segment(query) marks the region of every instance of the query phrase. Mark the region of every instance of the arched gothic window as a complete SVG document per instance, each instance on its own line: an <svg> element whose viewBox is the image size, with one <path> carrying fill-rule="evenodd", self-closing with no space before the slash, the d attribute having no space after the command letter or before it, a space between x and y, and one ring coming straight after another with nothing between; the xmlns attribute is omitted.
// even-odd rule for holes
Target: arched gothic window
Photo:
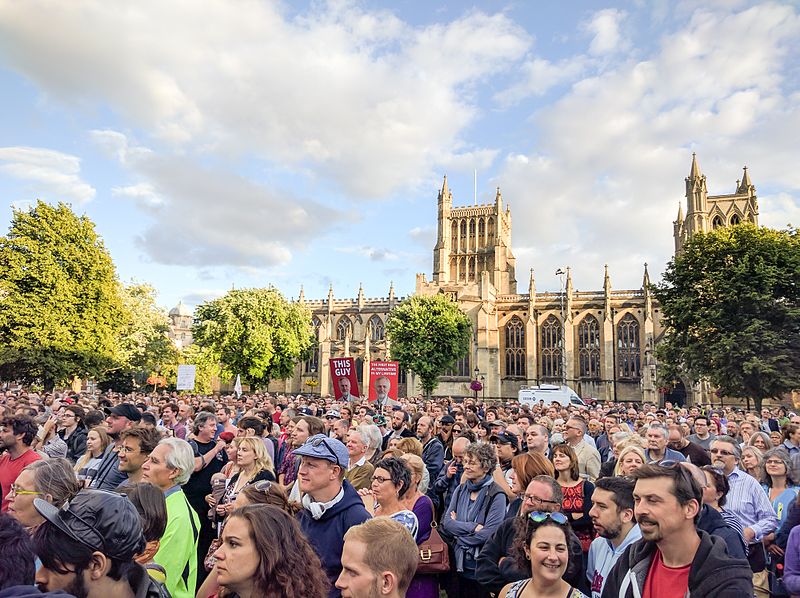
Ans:
<svg viewBox="0 0 800 598"><path fill-rule="evenodd" d="M342 341L349 336L352 336L352 323L350 319L346 316L342 316L339 320L337 326L337 340Z"/></svg>
<svg viewBox="0 0 800 598"><path fill-rule="evenodd" d="M368 325L370 337L370 341L380 341L384 340L384 325L380 317L374 314L370 319Z"/></svg>
<svg viewBox="0 0 800 598"><path fill-rule="evenodd" d="M556 380L560 381L562 378L562 352L563 348L562 337L562 328L561 323L553 314L546 319L541 328L541 346L540 348L542 364L541 371L543 379Z"/></svg>
<svg viewBox="0 0 800 598"><path fill-rule="evenodd" d="M485 222L483 218L482 217L479 221L478 226L478 232L479 236L483 237L485 233Z"/></svg>
<svg viewBox="0 0 800 598"><path fill-rule="evenodd" d="M629 313L621 319L617 327L617 351L618 377L624 379L639 379L641 374L641 357L640 346L639 323L633 315Z"/></svg>
<svg viewBox="0 0 800 598"><path fill-rule="evenodd" d="M712 229L716 229L720 228L724 226L722 219L719 215L718 215L713 218L712 223Z"/></svg>
<svg viewBox="0 0 800 598"><path fill-rule="evenodd" d="M741 223L741 221L740 217L736 214L735 214L731 217L730 222L731 226L737 225Z"/></svg>
<svg viewBox="0 0 800 598"><path fill-rule="evenodd" d="M525 378L526 374L525 326L519 317L514 316L508 322L505 327L505 352L506 376Z"/></svg>
<svg viewBox="0 0 800 598"><path fill-rule="evenodd" d="M580 324L578 330L578 335L580 375L581 378L600 378L600 340L599 325L597 320L593 315L588 315Z"/></svg>
<svg viewBox="0 0 800 598"><path fill-rule="evenodd" d="M466 221L462 219L460 226L460 233L462 237L466 237L467 233L467 228Z"/></svg>

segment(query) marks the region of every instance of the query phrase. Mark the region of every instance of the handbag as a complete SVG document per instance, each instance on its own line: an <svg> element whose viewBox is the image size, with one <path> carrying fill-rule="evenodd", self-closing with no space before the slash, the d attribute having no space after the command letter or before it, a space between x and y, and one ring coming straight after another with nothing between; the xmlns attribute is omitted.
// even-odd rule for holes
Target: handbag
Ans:
<svg viewBox="0 0 800 598"><path fill-rule="evenodd" d="M449 547L444 541L438 532L436 523L432 520L431 525L431 533L428 539L424 542L418 545L419 555L419 559L416 572L419 574L432 574L445 573L450 571Z"/></svg>

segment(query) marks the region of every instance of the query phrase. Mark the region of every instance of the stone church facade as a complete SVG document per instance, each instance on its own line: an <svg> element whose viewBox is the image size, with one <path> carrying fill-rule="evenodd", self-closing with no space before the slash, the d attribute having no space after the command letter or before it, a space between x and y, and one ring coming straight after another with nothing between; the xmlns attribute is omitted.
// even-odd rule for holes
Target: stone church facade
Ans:
<svg viewBox="0 0 800 598"><path fill-rule="evenodd" d="M516 261L512 251L512 216L498 188L493 204L454 207L446 176L438 195L437 239L433 251L433 271L430 281L425 274L417 274L415 293L423 295L444 294L455 300L473 322L473 337L469 353L441 378L434 395L459 397L473 395L469 385L475 378L482 382L481 396L487 399L516 398L521 385L568 384L582 397L626 401L658 401L665 398L656 385L658 369L653 350L664 333L659 306L652 295L647 264L643 267L641 287L633 289L613 289L611 275L606 265L603 288L595 291L576 291L569 267L561 272L562 292L537 292L534 273L530 270L526 292L518 292ZM331 357L355 357L361 389L368 385L369 361L389 359L390 347L384 333L389 311L402 300L390 286L387 297L366 298L362 287L355 298L336 299L332 287L324 300L306 300L302 288L298 300L310 309L319 349L311 360L298 365L293 378L272 383L270 390L276 392L333 394L328 362ZM757 224L758 209L756 194L747 170L732 195L709 196L695 156L686 181L686 216L681 207L673 228L676 253L694 233L749 220ZM710 389L700 385L679 384L679 399L706 400ZM401 373L400 396L421 394L421 386L412 374Z"/></svg>

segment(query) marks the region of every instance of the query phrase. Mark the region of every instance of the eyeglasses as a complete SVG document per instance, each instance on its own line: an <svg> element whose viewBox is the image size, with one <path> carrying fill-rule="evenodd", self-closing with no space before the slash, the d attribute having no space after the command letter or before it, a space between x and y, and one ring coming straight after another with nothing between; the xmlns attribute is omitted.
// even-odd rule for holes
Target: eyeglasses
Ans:
<svg viewBox="0 0 800 598"><path fill-rule="evenodd" d="M374 482L377 482L381 484L391 480L391 478L389 478L381 476L372 476L371 480Z"/></svg>
<svg viewBox="0 0 800 598"><path fill-rule="evenodd" d="M733 452L722 449L713 448L709 450L710 453L716 455L729 456L733 456L734 454Z"/></svg>
<svg viewBox="0 0 800 598"><path fill-rule="evenodd" d="M549 519L550 519L558 524L562 525L566 524L568 520L566 516L559 512L552 512L554 513L536 511L529 513L528 518L535 523L541 523Z"/></svg>
<svg viewBox="0 0 800 598"><path fill-rule="evenodd" d="M781 460L775 459L770 459L765 461L765 464L770 465L782 465L785 463Z"/></svg>
<svg viewBox="0 0 800 598"><path fill-rule="evenodd" d="M15 485L11 485L9 493L9 496L24 496L28 495L33 496L42 494L41 492L25 490Z"/></svg>
<svg viewBox="0 0 800 598"><path fill-rule="evenodd" d="M529 494L525 494L523 497L524 502L559 505L560 503L556 501L543 499L537 496Z"/></svg>
<svg viewBox="0 0 800 598"><path fill-rule="evenodd" d="M341 467L341 464L337 455L333 449L329 445L326 438L318 438L310 442L310 444L313 448L317 448L323 446L334 459L336 465Z"/></svg>
<svg viewBox="0 0 800 598"><path fill-rule="evenodd" d="M117 452L119 453L123 453L128 454L133 453L140 452L140 449L135 449L127 447L123 445L117 448Z"/></svg>
<svg viewBox="0 0 800 598"><path fill-rule="evenodd" d="M577 430L578 431L582 432L584 431L580 428L575 426L567 425L565 425L564 428L567 429Z"/></svg>

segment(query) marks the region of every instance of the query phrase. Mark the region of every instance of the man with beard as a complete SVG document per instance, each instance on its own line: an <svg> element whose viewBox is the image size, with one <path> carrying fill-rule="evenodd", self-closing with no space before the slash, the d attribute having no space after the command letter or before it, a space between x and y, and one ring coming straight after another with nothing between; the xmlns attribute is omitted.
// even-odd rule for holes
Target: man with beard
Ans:
<svg viewBox="0 0 800 598"><path fill-rule="evenodd" d="M597 480L594 493L592 497L593 505L589 513L598 537L592 542L588 555L586 575L591 586L592 598L600 598L605 580L612 567L629 546L641 538L641 532L634 519L633 480L621 477L606 477Z"/></svg>
<svg viewBox="0 0 800 598"><path fill-rule="evenodd" d="M114 442L108 446L97 469L97 473L91 483L91 488L102 490L114 490L127 479L127 474L119 470L119 459L117 450L121 443L121 433L130 428L141 420L141 412L133 405L129 403L123 403L111 409L106 421L108 435Z"/></svg>
<svg viewBox="0 0 800 598"><path fill-rule="evenodd" d="M42 564L35 576L37 586L44 592L61 590L77 598L166 598L170 595L163 586L151 578L143 566L134 561L134 557L145 549L145 543L140 518L135 506L124 496L110 492L94 490L82 490L70 501L60 508L40 498L34 499L34 507L45 520L34 535L34 549Z"/></svg>
<svg viewBox="0 0 800 598"><path fill-rule="evenodd" d="M21 415L4 418L0 424L0 451L6 451L0 457L0 492L2 492L2 505L0 511L7 512L9 501L8 496L11 488L22 470L31 463L40 459L40 455L31 449L31 445L37 433L37 427L33 419L27 416Z"/></svg>
<svg viewBox="0 0 800 598"><path fill-rule="evenodd" d="M392 431L383 438L382 448L383 452L387 449L390 438L400 438L413 437L414 435L412 431L407 428L407 422L409 421L409 417L407 413L401 410L396 410L392 412L391 421L391 425Z"/></svg>
<svg viewBox="0 0 800 598"><path fill-rule="evenodd" d="M730 558L722 539L697 530L695 524L702 502L702 491L690 473L678 464L667 467L648 463L636 470L632 476L635 481L634 496L634 511L643 538L628 548L613 567L606 580L601 596L605 598L683 598L689 595L693 598L738 598L754 595L750 568L747 560Z"/></svg>
<svg viewBox="0 0 800 598"><path fill-rule="evenodd" d="M560 511L563 499L561 487L551 476L541 475L535 477L526 488L518 516L505 519L485 544L477 560L476 576L479 583L488 591L497 594L504 585L530 577L531 568L519 569L515 560L513 546L519 519L524 518L534 511L551 513ZM584 575L582 547L579 540L570 527L569 534L569 561L562 579L582 591L587 592L589 587Z"/></svg>

